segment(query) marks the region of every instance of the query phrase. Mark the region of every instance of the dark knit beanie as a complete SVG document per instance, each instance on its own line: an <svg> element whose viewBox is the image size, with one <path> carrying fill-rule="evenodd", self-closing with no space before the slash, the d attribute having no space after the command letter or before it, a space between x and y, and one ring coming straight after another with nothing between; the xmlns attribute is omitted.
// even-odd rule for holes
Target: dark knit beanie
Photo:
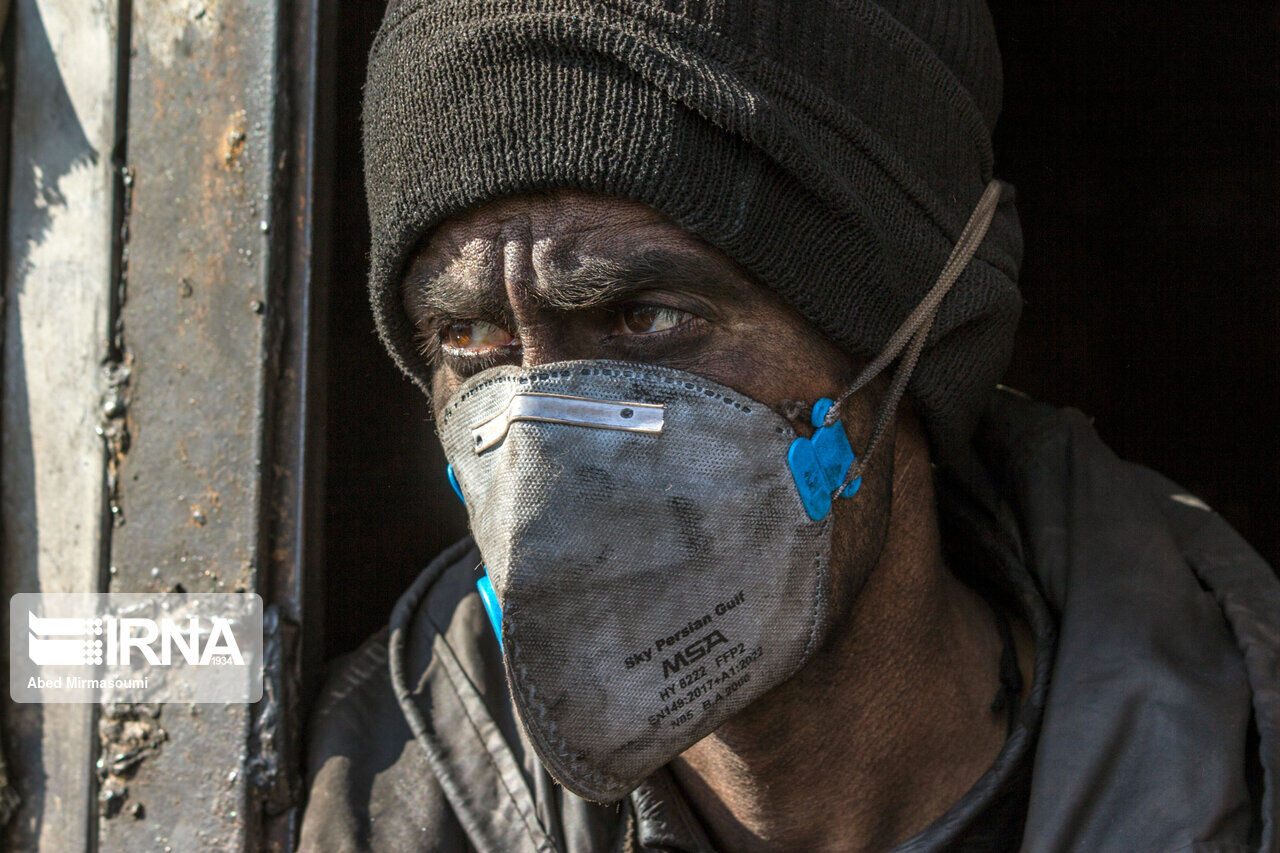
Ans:
<svg viewBox="0 0 1280 853"><path fill-rule="evenodd" d="M1001 61L983 0L392 0L371 52L364 102L364 157L372 231L371 300L379 332L400 367L426 389L429 378L398 290L403 266L425 235L444 218L491 199L555 187L593 190L646 203L731 256L849 352L874 356L933 283L993 171L990 136L1001 104ZM974 260L943 302L909 391L925 421L935 453L943 459L966 442L982 403L1007 366L1020 304L1016 283L1022 240L1012 200L1005 198Z"/></svg>

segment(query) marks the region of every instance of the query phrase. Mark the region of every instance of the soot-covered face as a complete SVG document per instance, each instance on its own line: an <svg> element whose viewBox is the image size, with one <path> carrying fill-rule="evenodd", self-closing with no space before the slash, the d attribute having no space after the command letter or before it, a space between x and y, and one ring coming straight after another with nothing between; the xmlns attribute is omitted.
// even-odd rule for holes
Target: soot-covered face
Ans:
<svg viewBox="0 0 1280 853"><path fill-rule="evenodd" d="M802 435L809 432L799 406L841 393L860 365L781 299L720 252L646 205L593 193L562 191L503 199L478 207L438 225L410 261L403 282L403 303L418 332L419 343L433 363L433 406L437 414L456 388L474 374L497 365L533 366L569 360L600 359L632 361L677 369L705 377L788 414ZM834 621L837 625L881 553L888 522L895 452L888 441L854 500L837 502L832 547ZM863 446L882 387L875 383L846 406L844 420L855 450ZM915 452L928 458L918 429L908 430Z"/></svg>

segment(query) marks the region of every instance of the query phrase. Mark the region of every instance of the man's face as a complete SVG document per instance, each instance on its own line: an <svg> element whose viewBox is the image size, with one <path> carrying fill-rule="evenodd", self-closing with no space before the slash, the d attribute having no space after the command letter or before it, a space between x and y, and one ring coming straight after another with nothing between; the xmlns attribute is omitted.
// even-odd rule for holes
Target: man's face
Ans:
<svg viewBox="0 0 1280 853"><path fill-rule="evenodd" d="M857 364L770 290L754 281L725 255L642 204L586 192L566 191L507 199L480 206L440 224L409 263L403 285L404 306L433 365L433 407L436 415L461 383L479 371L502 363L529 367L566 360L607 359L639 362L687 371L732 388L781 412L791 400L810 405L821 397L835 397L850 383ZM832 564L853 569L834 572L833 602L847 605L880 551L888 515L892 446L890 442L870 472L856 500L837 501ZM862 445L878 390L875 386L847 405L844 419L856 449ZM807 407L792 423L807 435Z"/></svg>

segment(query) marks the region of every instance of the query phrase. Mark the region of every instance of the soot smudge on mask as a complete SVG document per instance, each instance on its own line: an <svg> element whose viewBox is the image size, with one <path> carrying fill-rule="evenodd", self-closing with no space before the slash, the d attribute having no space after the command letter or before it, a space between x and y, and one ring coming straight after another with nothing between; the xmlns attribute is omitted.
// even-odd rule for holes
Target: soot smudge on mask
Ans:
<svg viewBox="0 0 1280 853"><path fill-rule="evenodd" d="M693 502L685 497L668 497L665 503L675 519L679 535L686 555L704 555L712 550L712 540L705 528L705 513Z"/></svg>

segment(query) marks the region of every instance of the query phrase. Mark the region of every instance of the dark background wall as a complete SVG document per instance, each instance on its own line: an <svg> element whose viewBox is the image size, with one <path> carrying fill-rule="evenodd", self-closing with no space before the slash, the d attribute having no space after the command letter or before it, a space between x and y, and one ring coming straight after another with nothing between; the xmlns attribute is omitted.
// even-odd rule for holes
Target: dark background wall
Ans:
<svg viewBox="0 0 1280 853"><path fill-rule="evenodd" d="M1033 3L997 0L992 5L1005 62L1005 111L996 133L997 172L1018 186L1026 247L1021 285L1026 305L1008 383L1052 403L1074 406L1093 416L1101 436L1121 455L1160 470L1222 512L1273 565L1280 563L1280 270L1277 195L1278 134L1277 5L1271 2L1189 2L1174 4L1112 2Z"/></svg>
<svg viewBox="0 0 1280 853"><path fill-rule="evenodd" d="M1280 563L1280 318L1277 116L1277 6L1255 0L1167 4L1080 0L1070 3L991 0L1005 61L1005 112L996 133L997 175L1017 185L1027 254L1021 282L1026 304L1008 384L1055 404L1076 406L1092 416L1102 436L1119 454L1164 472L1223 513L1272 564ZM327 499L327 645L333 655L349 649L386 622L395 599L432 556L464 530L464 516L448 489L424 400L395 370L376 340L363 289L368 238L360 171L358 120L365 59L383 3L346 0L339 5L333 229Z"/></svg>

